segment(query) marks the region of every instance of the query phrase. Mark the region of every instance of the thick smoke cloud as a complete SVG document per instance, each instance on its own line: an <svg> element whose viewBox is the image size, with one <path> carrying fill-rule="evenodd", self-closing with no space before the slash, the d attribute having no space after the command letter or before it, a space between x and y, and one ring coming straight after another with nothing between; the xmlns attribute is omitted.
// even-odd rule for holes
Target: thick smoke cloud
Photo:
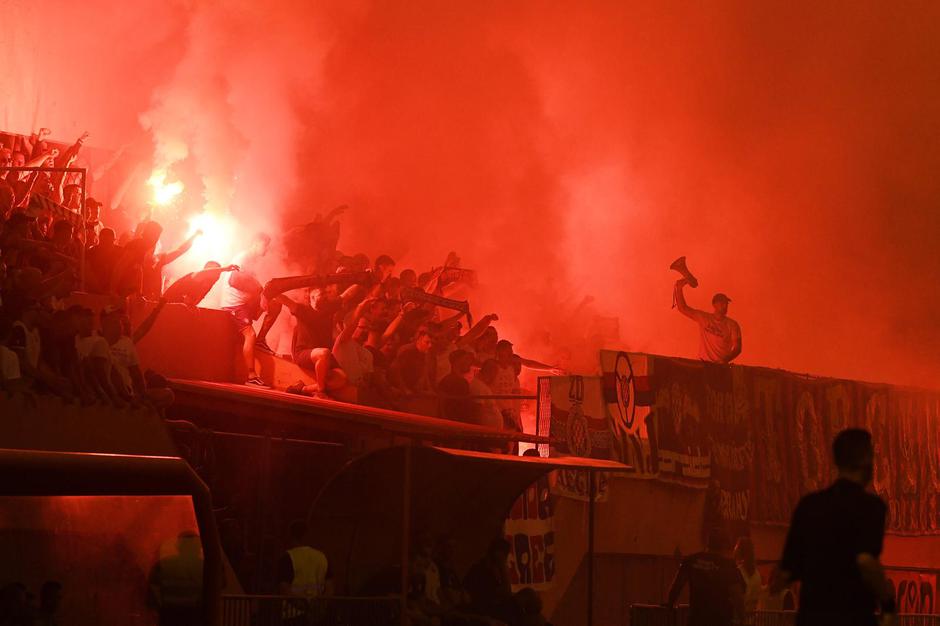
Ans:
<svg viewBox="0 0 940 626"><path fill-rule="evenodd" d="M703 284L689 299L703 308L718 289L733 297L731 313L745 328L743 362L810 372L937 387L940 374L940 274L938 198L940 49L934 44L940 9L928 3L900 10L882 3L771 6L767 3L510 3L369 2L339 3L93 2L80 4L50 1L2 7L18 27L5 30L0 119L9 130L27 131L41 121L65 140L88 128L101 146L114 149L148 131L156 150L144 169L174 165L197 209L229 210L243 226L275 231L347 202L341 247L345 252L390 253L405 267L440 263L451 248L481 275L478 313L500 312L499 326L527 356L557 361L566 345L578 370L589 371L605 315L620 321L619 347L694 357L697 335L691 323L669 309L673 276L666 267L683 253Z"/></svg>

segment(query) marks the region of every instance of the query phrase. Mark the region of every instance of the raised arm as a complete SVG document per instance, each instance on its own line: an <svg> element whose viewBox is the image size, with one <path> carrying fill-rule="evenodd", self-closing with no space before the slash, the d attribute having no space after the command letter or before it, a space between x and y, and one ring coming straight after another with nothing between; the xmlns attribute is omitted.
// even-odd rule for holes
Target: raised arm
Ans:
<svg viewBox="0 0 940 626"><path fill-rule="evenodd" d="M59 153L59 149L52 149L51 151L36 156L25 163L26 167L39 167L46 161L51 157L54 158L58 157Z"/></svg>
<svg viewBox="0 0 940 626"><path fill-rule="evenodd" d="M349 287L340 294L340 298L342 305L344 311L348 311L352 304L362 297L365 291L365 286L358 284L354 284Z"/></svg>
<svg viewBox="0 0 940 626"><path fill-rule="evenodd" d="M554 372L558 371L558 366L550 365L531 359L520 356L521 362L523 366L529 369L540 371L545 371Z"/></svg>
<svg viewBox="0 0 940 626"><path fill-rule="evenodd" d="M674 295L676 307L679 312L693 320L698 321L699 317L703 312L688 306L684 297L684 287L689 282L685 279L681 279L676 282L674 290Z"/></svg>
<svg viewBox="0 0 940 626"><path fill-rule="evenodd" d="M66 151L56 158L55 163L55 167L70 167L74 162L84 142L88 138L89 134L86 130L77 140L74 144L65 150ZM66 176L66 172L56 172L52 174L51 181L58 193L60 198L62 197L62 191Z"/></svg>
<svg viewBox="0 0 940 626"><path fill-rule="evenodd" d="M17 207L24 208L28 206L31 195L39 176L39 172L32 172L30 176L28 176L28 182L26 190L21 197L16 198Z"/></svg>
<svg viewBox="0 0 940 626"><path fill-rule="evenodd" d="M179 247L174 250L161 255L157 265L161 267L168 265L176 260L191 249L194 242L197 237L203 234L202 230L198 230L183 242Z"/></svg>
<svg viewBox="0 0 940 626"><path fill-rule="evenodd" d="M31 133L30 137L22 137L22 141L24 150L23 151L25 155L35 156L33 153L40 141L51 134L51 129L43 127L37 132Z"/></svg>
<svg viewBox="0 0 940 626"><path fill-rule="evenodd" d="M343 204L333 209L322 218L322 223L328 224L348 209L347 205Z"/></svg>
<svg viewBox="0 0 940 626"><path fill-rule="evenodd" d="M218 280L219 276L223 273L231 271L235 271L240 268L236 265L230 265L224 267L204 269L193 273L192 276L195 279L199 279L211 277L215 280Z"/></svg>
<svg viewBox="0 0 940 626"><path fill-rule="evenodd" d="M285 306L290 312L290 313L296 317L297 311L301 305L289 297L282 294L277 296L273 300Z"/></svg>
<svg viewBox="0 0 940 626"><path fill-rule="evenodd" d="M352 339L358 325L359 320L361 319L367 307L377 299L368 297L358 304L352 315L344 325L342 330L334 342L333 350L337 350L342 345Z"/></svg>
<svg viewBox="0 0 940 626"><path fill-rule="evenodd" d="M393 320L389 323L384 332L382 338L382 343L383 343L393 336L400 326L403 320L405 313L404 309L402 309Z"/></svg>
<svg viewBox="0 0 940 626"><path fill-rule="evenodd" d="M136 344L146 336L152 328L156 320L167 303L166 299L160 298L157 304L148 316L140 324L133 334L132 341Z"/></svg>
<svg viewBox="0 0 940 626"><path fill-rule="evenodd" d="M448 327L456 325L465 315L462 311L458 311L458 312L451 316L439 321L439 324L443 327Z"/></svg>
<svg viewBox="0 0 940 626"><path fill-rule="evenodd" d="M498 321L498 315L494 314L489 314L480 319L478 323L471 328L458 340L458 344L465 345L470 344L480 338L484 332L493 322Z"/></svg>

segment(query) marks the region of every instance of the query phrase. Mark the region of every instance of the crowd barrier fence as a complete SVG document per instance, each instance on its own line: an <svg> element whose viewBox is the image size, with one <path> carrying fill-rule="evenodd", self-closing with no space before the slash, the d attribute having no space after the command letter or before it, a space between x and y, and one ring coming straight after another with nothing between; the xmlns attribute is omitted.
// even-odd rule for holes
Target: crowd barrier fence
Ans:
<svg viewBox="0 0 940 626"><path fill-rule="evenodd" d="M396 596L378 597L332 597L304 600L289 596L273 595L222 595L222 626L347 626L351 625L374 626L386 626L400 622L400 598Z"/></svg>
<svg viewBox="0 0 940 626"><path fill-rule="evenodd" d="M688 607L684 605L674 609L657 605L634 604L630 606L630 626L686 626L688 618ZM748 626L794 626L796 622L796 611L757 611L746 616L743 625ZM900 614L897 620L898 626L940 626L940 615L924 614Z"/></svg>

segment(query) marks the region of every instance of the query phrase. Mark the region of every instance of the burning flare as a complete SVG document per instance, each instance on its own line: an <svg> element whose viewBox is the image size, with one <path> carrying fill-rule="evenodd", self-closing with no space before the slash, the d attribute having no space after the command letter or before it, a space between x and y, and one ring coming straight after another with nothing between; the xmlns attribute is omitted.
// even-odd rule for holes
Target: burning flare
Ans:
<svg viewBox="0 0 940 626"><path fill-rule="evenodd" d="M236 251L235 246L238 234L235 221L229 215L222 215L205 210L188 218L189 227L187 238L201 231L201 236L196 238L189 256L201 266L208 261L215 261L224 265L230 262Z"/></svg>
<svg viewBox="0 0 940 626"><path fill-rule="evenodd" d="M153 200L156 205L163 206L169 205L178 196L183 192L184 186L182 182L178 181L170 183L166 182L166 171L156 170L147 182L154 190Z"/></svg>

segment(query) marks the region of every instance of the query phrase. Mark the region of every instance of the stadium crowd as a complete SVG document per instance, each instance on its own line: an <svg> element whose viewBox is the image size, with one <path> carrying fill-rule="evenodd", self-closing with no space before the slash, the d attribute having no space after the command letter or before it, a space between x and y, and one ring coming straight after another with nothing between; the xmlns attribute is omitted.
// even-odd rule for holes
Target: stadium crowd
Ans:
<svg viewBox="0 0 940 626"><path fill-rule="evenodd" d="M495 313L474 320L465 296L474 284L475 273L460 266L460 258L451 252L442 265L422 271L399 267L389 255L344 254L338 248L342 207L277 237L290 266L301 270L296 276L263 276L264 259L271 254L272 238L262 233L227 265L213 261L165 286L164 269L189 251L200 231L171 249L162 242L163 229L158 222L145 218L131 231L117 232L102 221L101 203L83 194L79 173L59 170L73 165L88 134L61 151L47 143L47 128L29 137L11 136L0 149L0 346L3 388L12 392L51 393L70 401L103 402L119 406L146 404L162 407L173 401L164 379L141 366L135 345L149 331L166 303L198 306L217 283L221 283L221 308L229 312L239 335L240 367L247 385L268 386L259 375L258 353L272 353L268 337L282 311L293 319L290 353L277 356L294 361L308 376L285 390L293 393L388 408L413 409L415 399L429 399L439 416L463 422L521 431L520 402L511 398L522 393L519 376L524 367L551 370L551 366L521 357L495 329ZM159 303L137 329L132 328L125 304L135 299ZM96 313L71 298L77 291L111 296L116 304Z"/></svg>

